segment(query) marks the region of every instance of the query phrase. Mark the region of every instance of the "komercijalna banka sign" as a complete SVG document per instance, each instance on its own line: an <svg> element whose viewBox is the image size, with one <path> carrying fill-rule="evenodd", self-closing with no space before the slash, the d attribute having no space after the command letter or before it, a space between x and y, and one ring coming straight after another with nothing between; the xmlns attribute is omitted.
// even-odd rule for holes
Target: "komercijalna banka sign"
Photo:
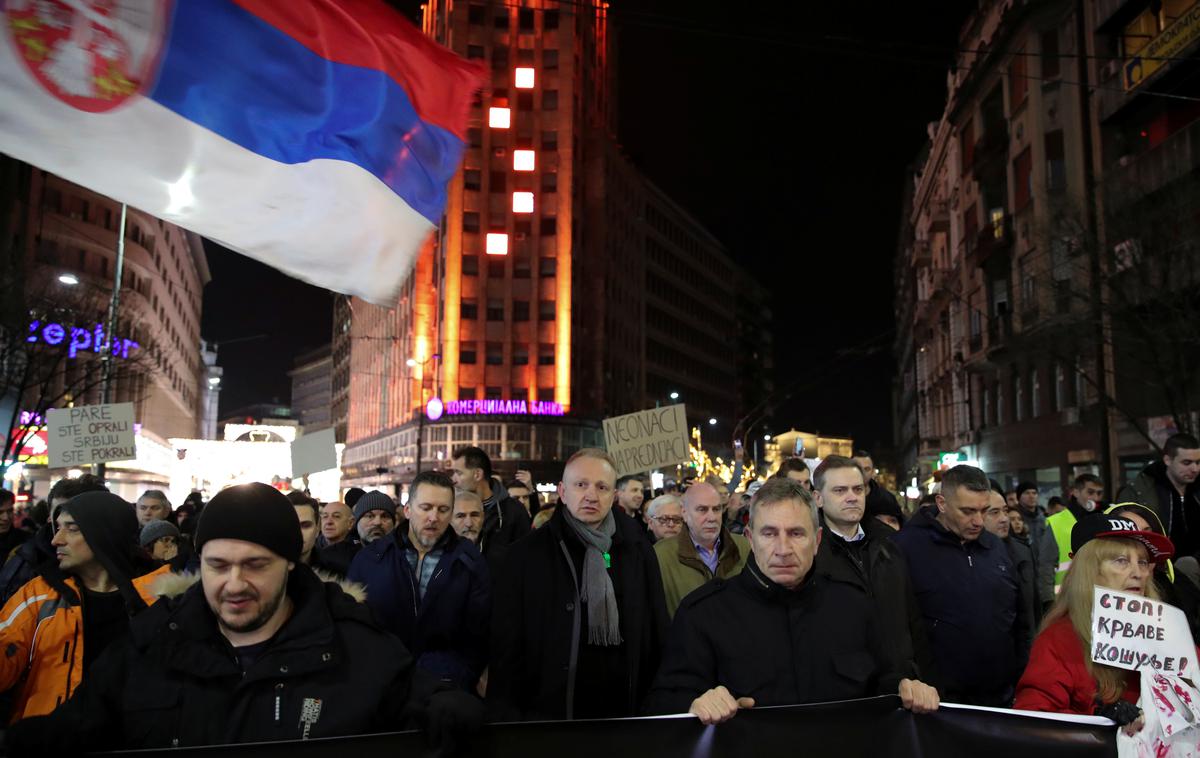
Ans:
<svg viewBox="0 0 1200 758"><path fill-rule="evenodd" d="M561 403L546 401L528 401L521 399L484 399L477 400L445 401L445 414L450 415L537 415L560 416L565 415Z"/></svg>

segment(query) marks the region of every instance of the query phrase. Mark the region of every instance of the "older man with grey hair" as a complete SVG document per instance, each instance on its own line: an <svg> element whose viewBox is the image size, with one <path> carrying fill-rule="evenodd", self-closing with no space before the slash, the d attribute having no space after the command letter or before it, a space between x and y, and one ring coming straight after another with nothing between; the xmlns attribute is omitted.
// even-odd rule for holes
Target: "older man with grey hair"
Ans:
<svg viewBox="0 0 1200 758"><path fill-rule="evenodd" d="M811 569L822 537L815 502L803 484L784 478L773 478L760 488L751 504L748 529L752 558L735 578L711 581L685 598L676 613L662 665L649 698L649 711L659 713L691 712L707 725L731 719L741 708L823 702L898 693L904 706L919 714L937 709L939 700L936 690L914 678L914 672L889 651L880 636L871 602L853 586L824 577Z"/></svg>
<svg viewBox="0 0 1200 758"><path fill-rule="evenodd" d="M674 494L664 494L652 499L645 511L645 518L652 542L656 542L673 537L679 534L683 526L682 505L680 497Z"/></svg>
<svg viewBox="0 0 1200 758"><path fill-rule="evenodd" d="M674 537L661 540L655 545L655 551L663 581L668 614L672 617L685 596L715 578L729 578L741 572L749 555L749 546L744 536L731 533L724 525L724 508L719 491L706 481L690 487L683 497L683 517L686 528Z"/></svg>

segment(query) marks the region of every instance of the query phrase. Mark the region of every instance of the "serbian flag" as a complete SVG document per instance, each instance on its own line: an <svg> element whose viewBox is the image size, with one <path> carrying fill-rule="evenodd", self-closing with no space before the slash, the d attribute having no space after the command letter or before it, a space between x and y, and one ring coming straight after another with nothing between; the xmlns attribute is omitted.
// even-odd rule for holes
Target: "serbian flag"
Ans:
<svg viewBox="0 0 1200 758"><path fill-rule="evenodd" d="M482 69L434 43L381 0L0 0L5 24L0 33L0 151L195 232L311 283L382 304L392 303L422 244L441 219L448 184L462 159L470 99L482 78Z"/></svg>

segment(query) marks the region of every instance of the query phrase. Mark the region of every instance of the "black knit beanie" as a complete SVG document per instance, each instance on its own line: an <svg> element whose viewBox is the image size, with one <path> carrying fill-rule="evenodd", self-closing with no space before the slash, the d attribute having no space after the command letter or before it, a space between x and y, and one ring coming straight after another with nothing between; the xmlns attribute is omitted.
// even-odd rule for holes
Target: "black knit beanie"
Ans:
<svg viewBox="0 0 1200 758"><path fill-rule="evenodd" d="M109 575L109 579L117 586L132 612L146 606L131 581L138 572L134 565L133 556L140 548L138 543L139 527L133 505L113 493L94 491L74 496L56 511L56 516L69 515L77 524L81 533L97 560Z"/></svg>
<svg viewBox="0 0 1200 758"><path fill-rule="evenodd" d="M195 532L195 547L197 554L201 553L205 542L214 539L236 539L261 545L289 561L298 563L303 549L299 521L294 507L287 497L269 485L261 483L251 483L230 487L217 494L204 509Z"/></svg>

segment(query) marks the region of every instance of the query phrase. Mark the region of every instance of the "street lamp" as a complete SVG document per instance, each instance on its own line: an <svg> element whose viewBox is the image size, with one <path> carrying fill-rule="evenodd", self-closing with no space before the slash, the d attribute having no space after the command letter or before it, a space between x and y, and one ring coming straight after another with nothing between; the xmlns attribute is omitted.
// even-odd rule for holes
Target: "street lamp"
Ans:
<svg viewBox="0 0 1200 758"><path fill-rule="evenodd" d="M220 385L221 381L221 377L211 377L207 380L210 387L215 387Z"/></svg>
<svg viewBox="0 0 1200 758"><path fill-rule="evenodd" d="M710 417L712 418L709 418L708 422L710 426L715 426L717 423L717 419L714 417Z"/></svg>
<svg viewBox="0 0 1200 758"><path fill-rule="evenodd" d="M670 399L673 400L678 400L680 396L680 393L676 391L672 391L669 395Z"/></svg>
<svg viewBox="0 0 1200 758"><path fill-rule="evenodd" d="M764 434L763 436L763 440L769 442L771 439L771 435L769 434Z"/></svg>
<svg viewBox="0 0 1200 758"><path fill-rule="evenodd" d="M64 285L73 286L79 284L79 280L75 274L71 273L64 273L58 276L58 281Z"/></svg>
<svg viewBox="0 0 1200 758"><path fill-rule="evenodd" d="M418 410L418 424L416 446L416 453L415 470L416 474L421 474L422 443L424 423L426 415L426 402L424 394L424 390L427 371L426 366L440 357L437 353L422 361L418 361L411 357L406 360L406 365L411 368L421 367L421 379L420 400ZM433 389L436 393L436 384Z"/></svg>

